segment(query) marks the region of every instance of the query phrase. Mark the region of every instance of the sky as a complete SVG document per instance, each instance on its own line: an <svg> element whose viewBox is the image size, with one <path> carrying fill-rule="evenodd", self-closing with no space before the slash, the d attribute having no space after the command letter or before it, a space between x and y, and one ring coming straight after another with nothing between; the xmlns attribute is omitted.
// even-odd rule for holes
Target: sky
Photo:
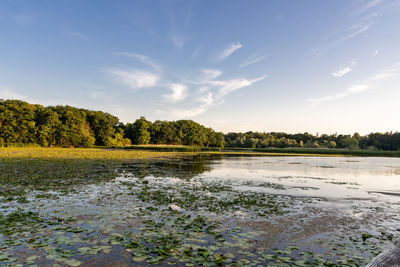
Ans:
<svg viewBox="0 0 400 267"><path fill-rule="evenodd" d="M0 99L18 99L42 105L66 105L107 112L119 117L122 122L132 122L144 115L149 121L191 119L221 132L242 131L281 131L290 133L307 132L315 134L388 132L400 130L400 0L339 0L331 1L309 0L251 0L151 1L90 0L80 1L58 0L25 1L17 0L0 0Z"/></svg>

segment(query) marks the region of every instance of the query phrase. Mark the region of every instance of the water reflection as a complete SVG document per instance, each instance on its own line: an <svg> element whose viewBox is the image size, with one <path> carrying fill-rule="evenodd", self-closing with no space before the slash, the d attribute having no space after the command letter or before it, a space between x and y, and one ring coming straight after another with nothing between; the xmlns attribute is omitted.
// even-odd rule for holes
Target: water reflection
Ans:
<svg viewBox="0 0 400 267"><path fill-rule="evenodd" d="M0 252L0 262L21 264L28 260L19 254L40 255L32 261L41 266L57 262L70 266L116 262L129 266L141 261L145 265L152 263L169 264L189 263L195 265L214 263L222 255L231 255L221 260L240 265L267 265L271 263L308 262L308 266L322 265L330 266L348 261L363 265L397 235L400 184L399 173L400 159L381 158L319 157L254 157L211 155L199 155L180 158L138 161L108 161L72 160L29 162L25 165L15 162L9 163L6 168L0 164L1 183L0 198L4 203L0 208L0 248L6 252ZM171 248L168 240L176 240Z"/></svg>
<svg viewBox="0 0 400 267"><path fill-rule="evenodd" d="M223 155L215 155L211 156L203 155L197 155L175 159L143 161L141 162L127 162L123 163L117 168L118 172L123 173L127 173L131 174L135 177L139 178L143 178L150 176L158 178L165 177L171 177L189 180L205 172L209 172L211 169L211 161L216 160L221 160L223 157Z"/></svg>
<svg viewBox="0 0 400 267"><path fill-rule="evenodd" d="M398 196L400 192L400 175L399 171L400 163L400 159L396 158L376 158L354 157L258 157L254 158L241 157L237 158L225 159L219 160L219 165L212 165L211 171L203 175L205 180L217 180L233 181L239 184L244 181L251 181L255 183L264 182L274 183L282 186L285 189L273 188L260 188L255 185L253 188L249 187L238 187L238 189L263 191L267 193L286 194L300 196L322 197L328 199L352 199L356 198L371 199L376 199L399 201Z"/></svg>

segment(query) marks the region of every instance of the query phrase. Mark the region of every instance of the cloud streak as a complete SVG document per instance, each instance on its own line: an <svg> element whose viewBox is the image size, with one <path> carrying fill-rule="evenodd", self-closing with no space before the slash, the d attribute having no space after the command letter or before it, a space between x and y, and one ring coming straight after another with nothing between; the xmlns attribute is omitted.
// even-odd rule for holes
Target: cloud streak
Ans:
<svg viewBox="0 0 400 267"><path fill-rule="evenodd" d="M337 77L341 77L353 71L353 67L357 65L358 64L354 61L352 61L348 66L344 66L340 67L337 71L331 73L332 75L333 76L339 78Z"/></svg>
<svg viewBox="0 0 400 267"><path fill-rule="evenodd" d="M125 52L118 52L114 54L122 56L129 58L134 58L140 61L141 63L150 67L157 71L161 71L163 68L162 66L155 61L149 57L145 55L135 53Z"/></svg>
<svg viewBox="0 0 400 267"><path fill-rule="evenodd" d="M187 97L187 88L185 85L179 84L171 84L170 87L171 93L169 94L164 94L163 97L166 100L173 103L176 103L183 100Z"/></svg>
<svg viewBox="0 0 400 267"><path fill-rule="evenodd" d="M205 92L207 93L203 96L199 97L196 101L199 105L195 107L186 109L172 109L170 113L173 117L180 118L188 118L196 116L201 114L207 111L208 109L213 103L214 102L213 95L211 92Z"/></svg>
<svg viewBox="0 0 400 267"><path fill-rule="evenodd" d="M246 59L239 67L242 68L247 66L258 62L264 59L267 55L263 54L265 55L254 55Z"/></svg>
<svg viewBox="0 0 400 267"><path fill-rule="evenodd" d="M370 1L366 1L368 2L364 5L360 7L357 7L355 14L361 14L366 12L379 6L384 3L385 3L385 0L372 0Z"/></svg>
<svg viewBox="0 0 400 267"><path fill-rule="evenodd" d="M330 95L320 98L310 98L309 101L313 103L321 103L329 101L341 99L351 95L357 94L367 90L376 88L383 82L392 79L392 78L400 76L400 61L391 67L377 72L367 79L358 83L352 85L348 87L345 91L335 94Z"/></svg>
<svg viewBox="0 0 400 267"><path fill-rule="evenodd" d="M129 87L132 89L139 89L144 88L153 87L157 85L160 78L158 75L144 70L136 69L129 69L114 68L106 70L116 81Z"/></svg>
<svg viewBox="0 0 400 267"><path fill-rule="evenodd" d="M197 96L193 100L193 107L189 108L174 108L169 111L170 115L175 118L188 118L196 116L206 112L209 108L217 103L223 103L224 97L233 92L243 88L248 87L266 78L265 76L250 80L245 78L241 78L228 80L216 80L216 78L220 76L222 72L218 70L201 70L202 74L206 74L206 78L202 77L200 81L193 83L200 86L197 91Z"/></svg>
<svg viewBox="0 0 400 267"><path fill-rule="evenodd" d="M373 21L371 21L366 24L359 24L356 26L352 26L346 30L351 32L349 33L348 33L341 37L327 44L322 46L315 49L311 52L311 55L315 56L319 56L325 53L335 47L346 41L351 39L370 29L373 24Z"/></svg>
<svg viewBox="0 0 400 267"><path fill-rule="evenodd" d="M217 69L202 69L201 71L204 75L205 76L204 79L206 81L213 80L220 76L221 74L222 76L222 71Z"/></svg>
<svg viewBox="0 0 400 267"><path fill-rule="evenodd" d="M243 78L230 80L210 81L209 84L218 88L218 92L217 97L222 97L242 88L250 86L253 84L266 78L265 76L263 77L258 78L251 80L250 80Z"/></svg>
<svg viewBox="0 0 400 267"><path fill-rule="evenodd" d="M236 43L232 43L219 54L217 55L216 59L217 61L221 61L225 59L235 52L236 51L242 47L241 43L237 42Z"/></svg>

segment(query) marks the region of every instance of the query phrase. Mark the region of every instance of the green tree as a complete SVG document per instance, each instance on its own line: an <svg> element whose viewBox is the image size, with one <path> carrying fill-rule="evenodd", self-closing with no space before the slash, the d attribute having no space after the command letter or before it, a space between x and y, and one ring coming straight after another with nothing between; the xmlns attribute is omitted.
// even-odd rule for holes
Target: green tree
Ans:
<svg viewBox="0 0 400 267"><path fill-rule="evenodd" d="M35 116L36 106L23 101L17 100L0 100L0 136L4 141L4 143L36 143L36 131Z"/></svg>
<svg viewBox="0 0 400 267"><path fill-rule="evenodd" d="M116 132L115 128L118 126L119 120L118 118L107 113L99 111L87 111L87 119L94 133L94 136L96 140L95 144L99 146L109 146L113 145L116 141L114 140Z"/></svg>
<svg viewBox="0 0 400 267"><path fill-rule="evenodd" d="M359 148L359 139L358 141L355 137L351 137L349 136L345 138L342 141L342 145L345 149L346 148L352 149Z"/></svg>
<svg viewBox="0 0 400 267"><path fill-rule="evenodd" d="M35 115L35 120L37 128L36 133L37 143L43 146L52 146L57 145L56 133L61 124L58 114L49 108L45 108L40 105L37 105L37 111Z"/></svg>
<svg viewBox="0 0 400 267"><path fill-rule="evenodd" d="M50 108L54 111L59 115L60 120L62 124L58 128L56 132L57 140L57 145L65 147L89 147L95 145L95 139L94 134L87 119L85 110L79 109L69 106L58 106Z"/></svg>
<svg viewBox="0 0 400 267"><path fill-rule="evenodd" d="M125 136L130 139L133 144L140 144L138 145L145 144L149 144L150 142L150 138L151 138L149 130L151 123L144 118L143 116L139 118L141 119L137 119L133 124L129 123L126 125L126 129Z"/></svg>
<svg viewBox="0 0 400 267"><path fill-rule="evenodd" d="M335 148L336 146L336 142L334 141L329 141L328 145L326 146L329 148Z"/></svg>

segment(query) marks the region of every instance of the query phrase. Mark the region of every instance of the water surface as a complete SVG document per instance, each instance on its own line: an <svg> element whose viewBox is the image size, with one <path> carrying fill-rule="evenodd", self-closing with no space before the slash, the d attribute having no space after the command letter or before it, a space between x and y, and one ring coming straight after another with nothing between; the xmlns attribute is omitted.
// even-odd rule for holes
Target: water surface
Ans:
<svg viewBox="0 0 400 267"><path fill-rule="evenodd" d="M102 164L91 164L90 176L72 175L73 184L57 178L57 172L51 181L46 180L46 188L38 180L36 170L28 171L27 177L34 177L39 186L26 183L4 182L1 187L13 192L26 192L19 197L1 196L0 263L11 266L23 264L78 266L115 264L122 266L155 264L166 265L171 264L184 266L199 265L209 266L228 265L236 266L279 265L328 265L353 266L363 265L398 237L400 228L400 159L391 158L337 157L269 157L203 156L147 161L127 161L116 164L103 175L107 171ZM48 162L41 162L37 168L51 170Z"/></svg>

